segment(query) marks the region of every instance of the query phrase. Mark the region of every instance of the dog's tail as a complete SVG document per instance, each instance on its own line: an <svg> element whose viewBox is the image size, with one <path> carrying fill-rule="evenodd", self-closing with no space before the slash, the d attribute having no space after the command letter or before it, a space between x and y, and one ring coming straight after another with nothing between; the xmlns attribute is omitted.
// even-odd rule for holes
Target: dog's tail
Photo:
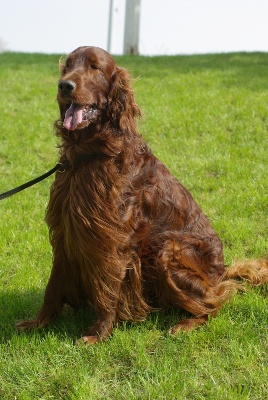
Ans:
<svg viewBox="0 0 268 400"><path fill-rule="evenodd" d="M229 267L225 271L224 280L235 279L240 279L247 282L253 286L257 286L268 282L268 259L259 259L261 260L256 260L240 262L236 262Z"/></svg>

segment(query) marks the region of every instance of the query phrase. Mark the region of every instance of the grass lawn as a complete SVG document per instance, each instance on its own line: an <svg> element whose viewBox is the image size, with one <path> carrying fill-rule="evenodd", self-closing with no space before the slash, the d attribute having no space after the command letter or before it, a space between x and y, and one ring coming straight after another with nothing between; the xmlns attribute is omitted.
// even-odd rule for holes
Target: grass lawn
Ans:
<svg viewBox="0 0 268 400"><path fill-rule="evenodd" d="M172 338L167 335L167 329L184 316L183 312L153 313L145 323L123 325L115 329L113 337L105 343L90 347L75 347L74 342L95 317L88 312L80 311L75 314L66 311L53 325L42 331L18 334L14 324L21 319L34 317L41 305L51 266L51 253L46 225L43 220L53 176L37 185L0 202L1 229L0 244L0 398L4 400L62 399L67 400L103 399L107 400L202 399L268 399L268 287L250 288L223 307L217 318L195 331ZM160 57L116 56L118 64L129 69L136 79L133 83L138 101L145 115L140 124L140 131L155 153L190 191L207 215L224 243L226 263L230 264L234 259L253 259L267 255L268 217L268 53L235 54ZM3 53L0 57L0 122L1 136L0 159L0 193L10 189L43 173L53 167L57 159L57 140L54 136L53 122L58 116L56 97L58 73L58 55Z"/></svg>

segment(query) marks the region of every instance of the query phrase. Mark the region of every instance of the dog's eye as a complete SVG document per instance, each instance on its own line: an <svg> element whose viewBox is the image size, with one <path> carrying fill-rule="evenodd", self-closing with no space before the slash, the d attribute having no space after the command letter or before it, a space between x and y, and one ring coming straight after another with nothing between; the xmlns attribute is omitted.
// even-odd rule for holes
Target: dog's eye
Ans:
<svg viewBox="0 0 268 400"><path fill-rule="evenodd" d="M91 69L100 69L97 65L93 64L89 67L91 67Z"/></svg>

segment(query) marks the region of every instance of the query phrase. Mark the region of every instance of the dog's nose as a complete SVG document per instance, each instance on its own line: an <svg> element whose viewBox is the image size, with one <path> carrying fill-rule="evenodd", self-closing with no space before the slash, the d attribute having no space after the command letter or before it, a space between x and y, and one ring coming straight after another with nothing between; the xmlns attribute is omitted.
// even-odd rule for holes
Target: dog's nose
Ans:
<svg viewBox="0 0 268 400"><path fill-rule="evenodd" d="M74 82L70 80L61 80L58 85L59 90L63 92L69 93L73 91L74 90L76 86L75 82Z"/></svg>

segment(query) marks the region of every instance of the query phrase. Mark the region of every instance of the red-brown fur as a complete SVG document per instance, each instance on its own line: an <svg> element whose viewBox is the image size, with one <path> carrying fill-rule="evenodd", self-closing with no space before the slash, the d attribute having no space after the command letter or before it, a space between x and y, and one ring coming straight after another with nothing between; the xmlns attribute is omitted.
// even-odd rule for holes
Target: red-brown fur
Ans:
<svg viewBox="0 0 268 400"><path fill-rule="evenodd" d="M103 50L95 47L80 47L70 54L62 68L58 96L61 119L55 123L57 135L62 139L58 157L61 162L69 160L72 164L78 155L86 154L89 158L62 173L57 173L52 188L46 216L53 253L53 267L46 291L43 305L35 320L21 322L18 328L23 329L46 325L59 313L65 302L74 308L92 306L95 310L99 320L89 328L82 339L86 343L94 343L99 340L103 340L110 334L115 323L123 320L142 321L152 309L178 307L192 313L194 317L179 322L170 332L175 333L181 330L190 330L207 321L208 315L216 315L219 307L243 285L231 278L240 277L245 278L254 284L268 282L268 264L266 260L235 264L225 270L222 249L222 244L207 218L195 202L190 194L152 153L137 131L135 120L141 113L135 101L128 74L125 70L117 66L111 56ZM66 112L72 103L76 105L90 105L95 109L92 119L73 127L71 131L63 126ZM63 87L67 81L75 85L72 89Z"/></svg>

